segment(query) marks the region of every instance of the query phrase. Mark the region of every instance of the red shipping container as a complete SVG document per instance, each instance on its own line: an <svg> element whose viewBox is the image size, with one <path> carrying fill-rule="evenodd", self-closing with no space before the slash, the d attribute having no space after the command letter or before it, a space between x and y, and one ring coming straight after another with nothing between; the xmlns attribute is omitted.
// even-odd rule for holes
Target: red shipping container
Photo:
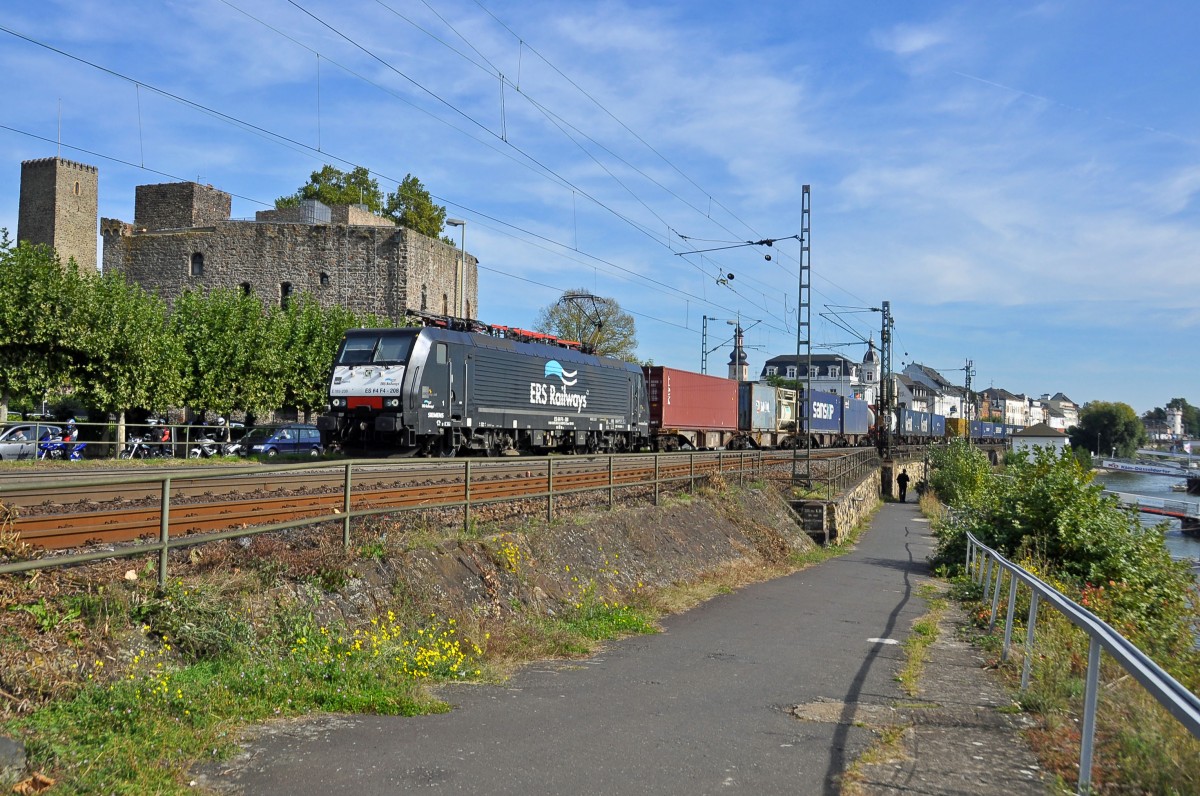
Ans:
<svg viewBox="0 0 1200 796"><path fill-rule="evenodd" d="M651 429L718 430L736 431L738 420L738 381L659 366L643 367L646 376Z"/></svg>

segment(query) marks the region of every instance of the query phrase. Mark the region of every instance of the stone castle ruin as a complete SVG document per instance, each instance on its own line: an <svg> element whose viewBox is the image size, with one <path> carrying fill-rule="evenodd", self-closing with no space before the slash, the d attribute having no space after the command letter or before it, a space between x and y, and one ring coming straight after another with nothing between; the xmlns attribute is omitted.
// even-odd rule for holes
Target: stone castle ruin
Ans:
<svg viewBox="0 0 1200 796"><path fill-rule="evenodd" d="M133 223L104 217L99 224L103 240L102 268L118 273L170 302L186 290L236 289L259 296L266 305L281 304L306 291L323 306L339 306L398 322L408 310L473 318L478 308L477 260L453 246L405 228L358 205L327 206L315 200L279 210L259 211L254 220L231 220L231 195L206 184L182 182L136 186ZM55 158L23 162L18 239L52 245L63 259L73 256L81 266L96 268L97 169Z"/></svg>
<svg viewBox="0 0 1200 796"><path fill-rule="evenodd" d="M22 162L21 170L17 239L53 247L64 262L73 258L82 270L97 270L96 226L98 211L98 169L93 166L58 158L44 158Z"/></svg>

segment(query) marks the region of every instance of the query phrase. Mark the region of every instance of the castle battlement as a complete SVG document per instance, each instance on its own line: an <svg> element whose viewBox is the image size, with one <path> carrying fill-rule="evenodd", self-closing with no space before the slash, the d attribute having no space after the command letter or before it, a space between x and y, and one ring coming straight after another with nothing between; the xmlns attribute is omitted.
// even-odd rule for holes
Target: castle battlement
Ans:
<svg viewBox="0 0 1200 796"><path fill-rule="evenodd" d="M37 167L50 164L57 164L66 167L80 170L94 174L98 174L98 167L66 159L58 158L41 158L22 161L22 167Z"/></svg>

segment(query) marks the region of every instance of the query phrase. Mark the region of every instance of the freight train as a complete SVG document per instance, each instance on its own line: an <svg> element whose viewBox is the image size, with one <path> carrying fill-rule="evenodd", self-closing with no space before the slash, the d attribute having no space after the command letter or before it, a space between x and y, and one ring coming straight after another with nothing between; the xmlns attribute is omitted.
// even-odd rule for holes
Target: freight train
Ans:
<svg viewBox="0 0 1200 796"><path fill-rule="evenodd" d="M745 383L659 366L646 367L585 352L579 343L514 328L445 322L438 326L347 330L335 358L329 390L329 411L317 419L324 445L352 451L428 456L566 452L608 453L710 449L790 448L804 445L806 431L815 447L867 444L874 415L864 402L813 391L810 403L792 390ZM811 423L803 418L811 405Z"/></svg>
<svg viewBox="0 0 1200 796"><path fill-rule="evenodd" d="M977 443L1004 442L1015 432L1022 430L1023 426L987 421L967 421L961 418L946 418L942 415L900 408L896 414L896 421L893 427L893 441L902 444L926 444L956 438L965 438Z"/></svg>
<svg viewBox="0 0 1200 796"><path fill-rule="evenodd" d="M324 446L353 452L432 456L658 451L860 446L878 441L878 422L873 409L862 400L812 390L808 401L796 390L727 379L660 366L644 366L587 353L579 343L519 329L446 319L422 327L347 330L335 358L329 390L329 410L317 420ZM948 434L944 417L904 410L897 415L896 438L902 442L925 442Z"/></svg>

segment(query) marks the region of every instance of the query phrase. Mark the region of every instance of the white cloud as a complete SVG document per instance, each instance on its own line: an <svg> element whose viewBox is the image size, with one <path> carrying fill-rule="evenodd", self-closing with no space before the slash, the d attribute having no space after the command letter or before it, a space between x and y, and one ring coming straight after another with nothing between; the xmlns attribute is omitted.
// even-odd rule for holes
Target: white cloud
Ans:
<svg viewBox="0 0 1200 796"><path fill-rule="evenodd" d="M877 31L872 38L876 46L888 52L901 56L908 56L924 52L950 41L949 34L938 25L925 25L899 24L885 31Z"/></svg>

